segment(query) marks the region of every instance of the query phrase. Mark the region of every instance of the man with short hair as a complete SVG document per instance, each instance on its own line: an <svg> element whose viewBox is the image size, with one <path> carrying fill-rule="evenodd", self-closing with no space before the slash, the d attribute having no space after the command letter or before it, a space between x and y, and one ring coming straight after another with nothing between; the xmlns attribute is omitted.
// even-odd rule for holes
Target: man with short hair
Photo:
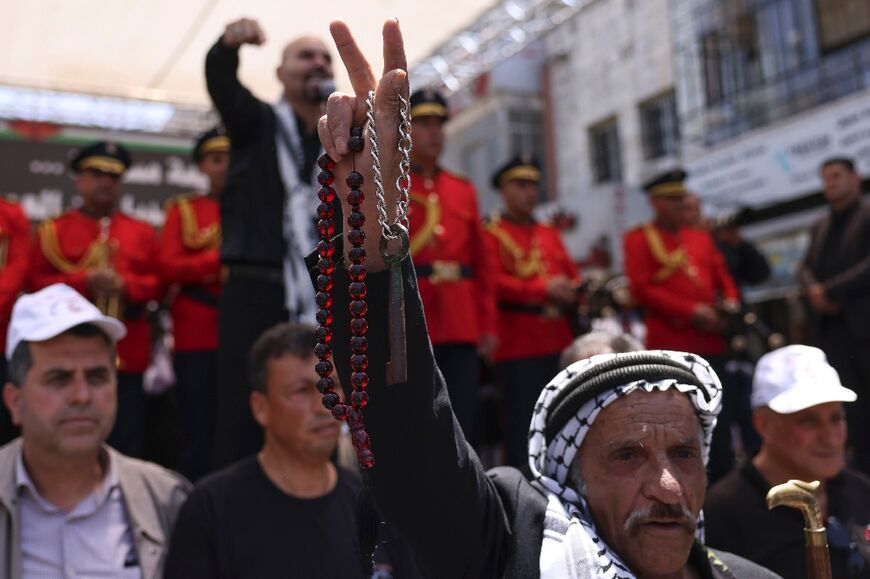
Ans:
<svg viewBox="0 0 870 579"><path fill-rule="evenodd" d="M147 303L162 298L163 288L158 275L158 244L156 232L152 226L119 210L122 178L133 162L126 148L115 142L99 142L80 149L70 162L77 190L82 199L82 206L69 210L57 218L45 220L40 224L32 253L30 286L34 291L56 283L67 284L96 304L106 314L123 321L127 330L126 336L118 345L118 419L108 441L113 447L130 456L143 457L145 450L146 425L143 374L150 361L151 331L147 316Z"/></svg>
<svg viewBox="0 0 870 579"><path fill-rule="evenodd" d="M364 554L375 546L360 545L357 534L358 504L363 485L354 475L329 461L337 446L341 426L322 405L315 386L318 376L314 369L317 360L312 351L314 328L292 322L276 325L263 334L253 346L250 356L250 409L264 432L264 445L259 452L208 477L198 484L183 508L171 540L165 576L169 579L187 579L309 577L342 579L369 576L363 573ZM409 576L397 570L394 545L375 549L374 569L398 578Z"/></svg>
<svg viewBox="0 0 870 579"><path fill-rule="evenodd" d="M824 196L831 210L812 228L809 248L799 271L799 279L805 288L810 307L809 326L812 343L822 349L844 382L857 391L859 400L847 407L850 441L853 452L851 465L870 475L870 358L867 354L870 349L870 271L870 204L862 202L862 181L851 158L832 158L823 163L821 169Z"/></svg>
<svg viewBox="0 0 870 579"><path fill-rule="evenodd" d="M217 381L218 305L221 289L221 266L219 253L221 244L220 199L224 185L230 152L230 142L222 127L218 126L202 134L194 145L193 158L201 172L208 178L209 187L205 194L196 192L176 197L167 204L166 217L160 240L160 273L165 284L170 287L173 342L173 359L182 435L180 471L193 482L209 472L212 462L214 432L217 409Z"/></svg>
<svg viewBox="0 0 870 579"><path fill-rule="evenodd" d="M20 438L0 448L0 575L13 579L24 577L138 577L156 579L161 577L167 541L177 514L190 488L183 478L156 465L129 458L104 444L116 418L117 392L115 344L126 335L122 322L104 315L70 287L57 284L18 299L13 310L5 354L9 362L9 375L3 391L4 402L22 433Z"/></svg>
<svg viewBox="0 0 870 579"><path fill-rule="evenodd" d="M707 543L748 558L786 577L806 577L807 569L804 554L804 522L799 513L788 509L767 510L764 498L771 487L793 479L822 482L815 494L826 522L833 577L870 577L870 545L866 533L870 519L870 478L845 466L847 433L844 403L856 403L856 393L841 385L838 374L827 362L824 353L815 347L793 345L768 353L759 360L754 377L752 397L754 424L762 440L760 451L753 459L733 471L711 488L705 506Z"/></svg>
<svg viewBox="0 0 870 579"><path fill-rule="evenodd" d="M642 344L633 336L629 334L621 334L615 335L605 331L594 330L576 338L570 345L563 350L560 359L560 368L563 369L575 362L600 354L620 353L644 350Z"/></svg>
<svg viewBox="0 0 870 579"><path fill-rule="evenodd" d="M233 144L221 205L222 248L221 259L227 270L219 307L219 361L218 416L215 449L216 466L223 466L256 452L262 443L261 432L248 411L247 352L264 331L280 320L314 321L314 295L307 282L303 256L316 245L315 214L317 199L314 190L317 157L321 150L315 125L332 86L331 54L321 40L306 35L286 44L276 74L284 90L276 103L265 103L253 95L238 79L239 54L243 45L259 46L265 42L265 34L257 21L245 18L230 23L206 56L205 68L208 91ZM340 214L335 221L342 227Z"/></svg>
<svg viewBox="0 0 870 579"><path fill-rule="evenodd" d="M437 370L428 338L411 259L402 261L400 275L404 295L408 376L406 383L386 385L385 364L391 356L385 331L390 305L387 287L393 279L378 251L379 223L369 219L364 226L368 292L367 296L369 404L364 408L364 422L371 439L375 463L367 478L380 510L411 544L421 569L430 577L581 578L775 577L743 559L710 551L695 537L706 485L704 465L721 398L721 385L707 363L695 355L675 352L639 352L598 356L576 363L556 376L540 393L529 430L528 460L534 482L527 481L517 469L506 467L485 473L453 416L442 375ZM379 89L376 105L384 136L396 133L395 93L408 94L399 22L391 20L383 27L385 72L379 88L345 23L333 21L331 30L358 96L339 95L341 102L320 121L321 137L339 176L351 171L354 155L335 143L350 125L352 112L371 90ZM341 260L337 260L332 347L336 361L349 358L349 297L337 280L348 280ZM394 152L386 145L381 149L387 207L396 202ZM344 384L349 384L349 365L335 364ZM368 194L362 210L374 215L375 203ZM368 184L372 169L356 162ZM345 236L336 248L339 255L351 244ZM348 189L337 179L340 199Z"/></svg>

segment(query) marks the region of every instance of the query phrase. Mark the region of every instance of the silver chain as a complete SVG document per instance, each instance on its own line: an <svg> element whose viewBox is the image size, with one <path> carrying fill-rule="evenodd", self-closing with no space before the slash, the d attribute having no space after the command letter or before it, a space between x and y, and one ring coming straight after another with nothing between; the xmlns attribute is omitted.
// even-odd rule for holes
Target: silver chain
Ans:
<svg viewBox="0 0 870 579"><path fill-rule="evenodd" d="M386 205L375 117L374 105L375 95L374 91L370 91L366 99L367 111L367 122L366 127L369 136L378 218L378 222L381 226L383 239L392 240L397 239L400 230L408 231L409 225L407 214L410 198L409 194L411 185L410 168L410 154L412 147L410 113L410 104L401 94L397 95L400 101L399 112L400 117L399 136L397 147L400 154L399 167L399 175L396 180L396 187L399 193L396 205L396 216L393 223L389 222L386 210Z"/></svg>

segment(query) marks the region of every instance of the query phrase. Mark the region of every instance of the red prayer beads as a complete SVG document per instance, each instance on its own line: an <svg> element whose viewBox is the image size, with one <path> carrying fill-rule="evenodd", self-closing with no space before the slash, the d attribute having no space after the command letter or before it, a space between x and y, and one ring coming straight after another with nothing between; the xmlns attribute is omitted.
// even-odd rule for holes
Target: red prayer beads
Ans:
<svg viewBox="0 0 870 579"><path fill-rule="evenodd" d="M354 170L345 178L350 190L347 197L352 212L347 216L349 248L348 256L351 263L348 268L350 304L351 384L353 388L349 404L341 402L331 376L334 367L330 361L333 335L331 325L334 319L332 308L333 274L335 270L335 246L332 240L335 230L333 218L336 193L333 187L335 162L325 154L317 160L321 171L317 177L321 187L317 195L321 202L317 210L319 220L316 226L321 237L317 247L319 257L316 302L318 306L315 354L318 359L315 369L320 377L316 385L323 398L323 405L339 420L347 420L361 470L375 465L369 435L364 426L362 410L368 403L368 395L365 390L368 384L367 332L366 275L363 225L366 218L360 208L365 196L360 188L363 183L363 176ZM354 153L363 149L362 128L356 126L351 132L349 146Z"/></svg>

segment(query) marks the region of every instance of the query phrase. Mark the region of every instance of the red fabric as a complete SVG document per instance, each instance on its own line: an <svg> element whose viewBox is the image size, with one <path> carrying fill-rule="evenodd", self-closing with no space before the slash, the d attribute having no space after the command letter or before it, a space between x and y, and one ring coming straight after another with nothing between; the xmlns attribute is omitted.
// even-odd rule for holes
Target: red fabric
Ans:
<svg viewBox="0 0 870 579"><path fill-rule="evenodd" d="M219 248L191 249L184 244L180 214L177 204L172 204L168 211L160 242L160 274L165 285L194 286L217 300L221 289L220 278L221 268ZM172 305L171 312L173 323L174 345L176 352L212 350L217 348L218 312L216 308L179 293ZM199 196L187 199L195 213L197 225L200 231L214 224L220 224L220 203L211 197Z"/></svg>
<svg viewBox="0 0 870 579"><path fill-rule="evenodd" d="M114 266L125 282L123 303L128 306L143 306L152 300L159 300L162 296L162 287L157 272L157 239L155 231L150 225L116 211L112 216L109 238L118 242ZM72 210L53 220L59 247L64 258L71 263L79 262L91 244L100 237L100 221L77 210ZM147 368L150 355L151 331L144 315L136 319L122 320L127 328L127 336L117 344L120 361L119 371L129 373L141 373ZM69 274L59 271L46 257L38 235L31 254L31 285L34 291L55 283L66 283L88 298L93 299L88 290L85 270Z"/></svg>
<svg viewBox="0 0 870 579"><path fill-rule="evenodd" d="M540 249L546 270L546 274L524 279L515 276L515 259L492 233L486 232L488 251L499 260L496 265L496 291L498 301L540 307L547 306L546 284L549 278L562 275L580 284L580 276L556 229L539 223L520 224L501 219L498 224L527 256L535 239ZM547 317L537 314L500 309L499 314L498 348L493 359L498 362L560 353L574 339L568 317Z"/></svg>
<svg viewBox="0 0 870 579"><path fill-rule="evenodd" d="M492 260L487 254L475 190L472 183L441 169L433 179L427 179L416 173L412 173L413 193L427 197L431 195L437 196L440 213L440 222L429 242L413 255L414 265L429 265L436 261L452 261L473 269L473 277L454 281L443 281L435 283L424 277L419 278L419 288L431 340L434 345L450 343L478 343L483 334L497 335L497 323ZM409 216L412 239L420 234L426 219L426 206L412 200L409 210Z"/></svg>
<svg viewBox="0 0 870 579"><path fill-rule="evenodd" d="M0 244L5 245L5 265L0 262L0 352L5 352L8 326L13 306L19 294L24 288L28 275L29 266L30 236L30 225L29 221L19 206L0 198Z"/></svg>
<svg viewBox="0 0 870 579"><path fill-rule="evenodd" d="M720 335L696 329L692 323L693 310L699 304L715 306L719 299L738 299L738 290L726 268L723 257L708 233L698 229L680 228L675 234L656 227L668 254L683 245L688 255L689 267L696 271L695 277L690 277L684 268L678 269L669 277L660 282L654 281L654 276L662 267L649 247L643 228L634 229L624 236L625 267L634 300L645 309L645 320L647 327L646 347L650 349L670 349L701 354L723 354L727 346Z"/></svg>

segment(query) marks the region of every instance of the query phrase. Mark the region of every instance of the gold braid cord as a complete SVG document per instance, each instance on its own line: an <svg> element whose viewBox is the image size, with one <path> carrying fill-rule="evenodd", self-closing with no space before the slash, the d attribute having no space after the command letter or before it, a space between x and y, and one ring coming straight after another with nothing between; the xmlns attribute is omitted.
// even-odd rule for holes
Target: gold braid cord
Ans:
<svg viewBox="0 0 870 579"><path fill-rule="evenodd" d="M59 245L54 220L48 219L39 226L38 233L42 251L48 261L60 272L66 274L73 274L99 266L105 253L103 244L96 240L90 244L81 259L76 263L72 263L64 257Z"/></svg>
<svg viewBox="0 0 870 579"><path fill-rule="evenodd" d="M652 224L646 224L643 229L647 242L653 256L663 267L654 274L654 281L661 282L669 278L677 271L683 269L690 278L695 278L695 271L690 267L688 256L684 247L681 246L672 252L669 253L665 248L663 240Z"/></svg>
<svg viewBox="0 0 870 579"><path fill-rule="evenodd" d="M502 248L510 254L514 261L513 274L520 279L529 279L538 276L546 276L546 268L537 240L533 237L532 246L527 254L500 225L500 218L494 217L487 225L487 230L497 238Z"/></svg>
<svg viewBox="0 0 870 579"><path fill-rule="evenodd" d="M438 196L434 193L427 196L419 193L411 192L410 198L424 207L425 211L425 218L421 228L412 237L409 250L410 254L414 256L431 242L434 236L436 229L440 222L441 210Z"/></svg>
<svg viewBox="0 0 870 579"><path fill-rule="evenodd" d="M221 232L219 224L215 223L203 229L199 228L195 212L190 202L187 198L182 197L176 201L181 221L182 237L182 241L185 247L192 250L215 249L219 248L221 243Z"/></svg>

